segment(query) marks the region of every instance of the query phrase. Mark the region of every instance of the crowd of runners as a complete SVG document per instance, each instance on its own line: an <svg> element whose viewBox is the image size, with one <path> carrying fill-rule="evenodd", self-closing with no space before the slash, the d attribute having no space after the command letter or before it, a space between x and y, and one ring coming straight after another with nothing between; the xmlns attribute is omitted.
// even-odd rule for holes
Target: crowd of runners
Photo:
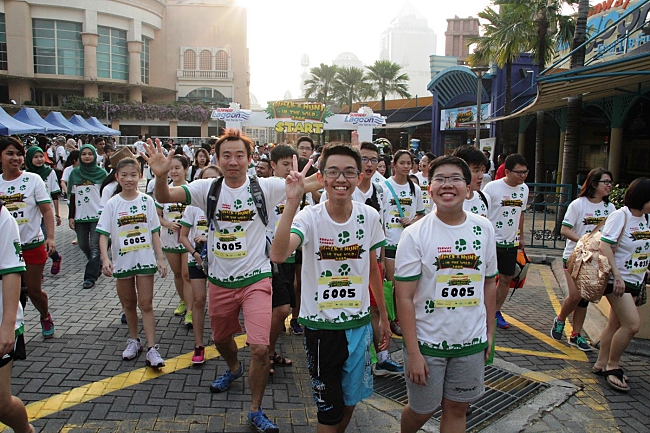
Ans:
<svg viewBox="0 0 650 433"><path fill-rule="evenodd" d="M247 420L260 432L271 433L280 431L260 407L268 379L276 367L290 367L294 362L283 355L277 338L284 332L303 336L320 432L345 431L356 404L373 393L372 375L405 375L409 399L401 417L401 432L415 432L442 406L441 432L465 431L467 406L484 392L484 365L491 358L496 329L510 327L500 312L515 272L518 251L524 248L523 225L528 196L528 163L522 155L500 156L497 170L487 154L472 146L461 146L445 157L393 149L387 139L359 143L354 133L351 144L333 143L317 150L311 137L300 137L295 144L257 146L237 129L230 129L197 149L140 137L135 146L116 149L101 138L83 142L58 136L50 147L43 143L27 146L14 137L0 137L2 173L0 180L0 288L0 421L18 432L32 432L23 403L10 393L12 359L24 359L23 306L19 301L21 285L40 316L43 339L55 336L55 325L41 281L49 257L52 275L59 273L64 258L56 251L55 226L61 225L60 206L67 201L70 228L76 232L76 242L87 258L80 288L91 291L102 274L114 279L129 336L121 358L131 362L144 351L146 366L161 368L166 364L159 352L153 303L155 273L164 278L171 269L179 302L174 312L194 334L193 365L205 363L204 327L206 306L214 344L229 369L210 384L210 392L224 392L246 371L233 336L242 332L239 316L242 312L251 360L247 370L252 395ZM618 391L630 390L618 360L640 325L635 299L643 285L650 254L650 231L646 217L650 210L650 179L636 179L629 187L619 211L608 200L613 175L605 169L593 169L563 220L562 235L568 239L564 256L567 260L578 239L603 223L601 249L612 265L612 279L604 294L613 307L593 370ZM592 349L581 333L587 306L567 271L569 294L558 317L548 319L552 337L561 341L566 318L573 313L573 331L567 343L585 352ZM387 350L392 335L403 336L404 366L390 358ZM139 307L145 339L139 336ZM144 191L139 190L142 177L148 180Z"/></svg>

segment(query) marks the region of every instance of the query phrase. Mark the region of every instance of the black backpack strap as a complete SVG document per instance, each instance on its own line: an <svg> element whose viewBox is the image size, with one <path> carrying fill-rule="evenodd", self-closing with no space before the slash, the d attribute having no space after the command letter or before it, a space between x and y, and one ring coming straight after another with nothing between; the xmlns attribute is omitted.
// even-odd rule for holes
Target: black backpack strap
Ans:
<svg viewBox="0 0 650 433"><path fill-rule="evenodd" d="M257 178L249 175L250 188L252 197L261 219L264 225L267 226L268 224L268 213L266 208L265 199L263 192Z"/></svg>
<svg viewBox="0 0 650 433"><path fill-rule="evenodd" d="M218 225L216 221L216 210L220 194L223 181L223 176L213 180L208 194L207 205L207 217L208 221L213 222L218 231Z"/></svg>
<svg viewBox="0 0 650 433"><path fill-rule="evenodd" d="M373 190L371 197L367 199L365 204L370 206L379 212L380 212L381 208L377 195L377 189L374 183L370 183Z"/></svg>
<svg viewBox="0 0 650 433"><path fill-rule="evenodd" d="M299 209L302 210L306 205L306 201L307 193L303 194L303 195Z"/></svg>
<svg viewBox="0 0 650 433"><path fill-rule="evenodd" d="M481 192L483 191L477 190L478 195L479 193L480 198L484 203L486 207L487 210L489 210L489 206L488 201L484 193Z"/></svg>

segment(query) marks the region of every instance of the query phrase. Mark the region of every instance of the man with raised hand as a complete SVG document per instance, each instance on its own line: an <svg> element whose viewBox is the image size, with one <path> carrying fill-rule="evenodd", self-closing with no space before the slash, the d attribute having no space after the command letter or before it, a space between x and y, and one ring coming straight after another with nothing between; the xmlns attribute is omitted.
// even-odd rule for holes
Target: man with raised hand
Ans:
<svg viewBox="0 0 650 433"><path fill-rule="evenodd" d="M314 398L317 405L318 433L345 431L357 403L373 394L372 377L369 352L372 342L369 284L373 292L380 311L379 333L380 351L387 347L391 335L383 295L383 285L375 251L386 243L378 212L369 206L352 200L352 195L361 180L361 157L357 149L347 145L337 144L325 147L321 157L320 172L316 174L323 183L328 199L315 206L306 207L294 217L303 196L303 173L297 172L297 161L294 159L294 168L286 179L287 197L285 208L277 228L271 252L271 259L276 263L282 263L297 247L302 246L303 256L301 304L299 323L305 327L305 343Z"/></svg>
<svg viewBox="0 0 650 433"><path fill-rule="evenodd" d="M200 208L208 215L214 214L208 238L209 315L216 348L228 365L228 370L214 381L210 388L212 392L224 392L243 374L244 368L238 357L238 348L232 335L243 332L238 316L242 310L251 354L251 364L249 368L249 379L252 400L247 420L259 431L265 433L276 433L280 430L263 412L261 405L269 373L269 354L268 350L271 321L271 266L266 253L266 228L258 209L251 181L246 172L252 159L253 142L236 129L229 129L215 142L215 155L224 175L217 203L212 203L214 212L208 209L208 196L212 188L213 179L198 180L186 185L170 188L166 182L157 182L154 191L155 198L161 203L173 202L191 204ZM259 209L267 214L286 197L284 179L272 177L256 179L264 198L265 208ZM165 179L170 170L174 151L164 157L160 143L156 146L148 139L144 156L156 177ZM320 186L314 176L305 181L305 190L316 191Z"/></svg>

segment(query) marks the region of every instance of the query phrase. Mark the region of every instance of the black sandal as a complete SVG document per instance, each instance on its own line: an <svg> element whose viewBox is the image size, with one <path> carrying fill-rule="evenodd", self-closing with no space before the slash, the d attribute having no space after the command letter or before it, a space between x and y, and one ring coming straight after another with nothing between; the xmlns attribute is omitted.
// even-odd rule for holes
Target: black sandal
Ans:
<svg viewBox="0 0 650 433"><path fill-rule="evenodd" d="M622 369L618 368L619 369L608 370L601 372L606 376L608 385L613 389L620 392L627 392L631 389L627 384L624 379L624 374ZM625 384L624 386L616 384L612 381L611 376L616 377L621 383Z"/></svg>

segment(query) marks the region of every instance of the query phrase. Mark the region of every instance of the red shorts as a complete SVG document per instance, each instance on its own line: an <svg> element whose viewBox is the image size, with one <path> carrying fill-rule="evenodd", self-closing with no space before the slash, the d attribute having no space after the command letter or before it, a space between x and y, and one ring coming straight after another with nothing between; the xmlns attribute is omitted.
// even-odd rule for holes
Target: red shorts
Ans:
<svg viewBox="0 0 650 433"><path fill-rule="evenodd" d="M30 265L41 265L46 263L48 257L45 245L41 245L41 246L34 248L22 251L22 253L25 264Z"/></svg>
<svg viewBox="0 0 650 433"><path fill-rule="evenodd" d="M208 310L214 342L224 342L230 339L235 334L241 333L242 329L239 319L239 311L243 311L244 321L247 337L247 342L252 345L269 345L272 309L272 287L270 278L265 278L246 287L235 289L230 289L217 286L210 282L208 286Z"/></svg>
<svg viewBox="0 0 650 433"><path fill-rule="evenodd" d="M370 298L370 306L373 307L377 307L377 303L373 293L369 286ZM383 271L382 268L381 263L378 263L378 264L380 275L383 275Z"/></svg>

